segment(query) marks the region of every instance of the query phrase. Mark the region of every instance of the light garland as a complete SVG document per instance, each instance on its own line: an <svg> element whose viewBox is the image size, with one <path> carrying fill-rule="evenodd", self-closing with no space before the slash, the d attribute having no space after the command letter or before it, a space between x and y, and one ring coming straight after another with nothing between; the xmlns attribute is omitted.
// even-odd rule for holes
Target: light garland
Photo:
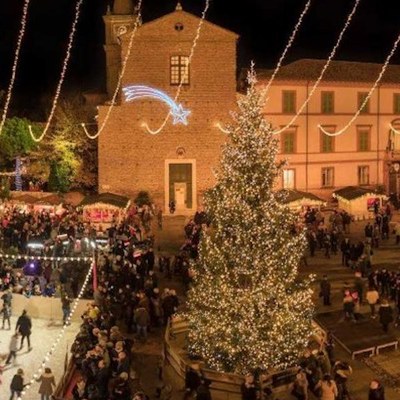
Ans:
<svg viewBox="0 0 400 400"><path fill-rule="evenodd" d="M57 261L92 261L94 257L65 257L43 256L37 256L21 255L17 255L0 253L0 258L7 259L17 260L24 259L32 260Z"/></svg>
<svg viewBox="0 0 400 400"><path fill-rule="evenodd" d="M41 142L45 136L51 124L58 102L61 92L62 86L64 82L69 62L71 56L71 52L80 15L82 5L85 0L78 0L75 9L75 15L71 31L69 35L69 39L67 49L66 56L64 60L60 77L56 90L51 109L50 114L43 131L39 137L36 137L33 133L31 124L28 126L30 134L32 138L35 142Z"/></svg>
<svg viewBox="0 0 400 400"><path fill-rule="evenodd" d="M206 0L204 9L202 13L196 33L192 46L188 59L188 68L190 68L191 61L194 54L194 51L197 45L197 43L200 37L202 26L204 22L206 15L210 5L210 0ZM150 134L155 135L159 133L163 130L166 125L170 115L170 113L168 113L164 120L158 129L154 130L151 129L145 121L140 125ZM179 97L183 84L183 75L181 78L176 94L174 98L174 102L176 103Z"/></svg>
<svg viewBox="0 0 400 400"><path fill-rule="evenodd" d="M55 352L60 342L64 336L66 329L70 323L73 315L75 312L79 302L85 291L94 267L94 263L92 263L90 267L78 296L74 301L70 312L61 330L56 339L53 343L50 349L46 354L41 364L41 365L33 375L29 382L21 393L17 400L21 400L30 389L35 382L40 376L52 356Z"/></svg>
<svg viewBox="0 0 400 400"><path fill-rule="evenodd" d="M354 15L361 0L355 0L355 3L350 13L347 18L344 26L341 31L337 40L318 78L312 88L307 98L297 112L290 121L290 122L280 129L272 131L276 135L281 133L287 129L291 127L291 126L303 111L305 107L306 107L317 88L324 76L326 71L335 55L338 48L339 47L345 33L349 26Z"/></svg>
<svg viewBox="0 0 400 400"><path fill-rule="evenodd" d="M265 97L273 81L279 70L286 55L288 51L291 47L294 41L298 31L302 23L304 17L308 11L310 7L311 3L311 0L308 0L298 20L286 46L282 54L272 75L264 90L264 95Z"/></svg>
<svg viewBox="0 0 400 400"><path fill-rule="evenodd" d="M222 132L226 134L228 134L231 132L228 129L224 128L220 122L218 122L213 125L220 130Z"/></svg>
<svg viewBox="0 0 400 400"><path fill-rule="evenodd" d="M116 103L116 101L122 85L122 80L124 76L131 53L133 44L133 41L136 34L137 30L141 23L141 17L142 1L144 0L139 0L137 7L137 14L132 31L130 35L129 42L126 54L122 64L122 66L114 93L112 97L111 103L107 111L106 115L102 124L95 135L91 135L88 131L84 122L81 125L85 133L88 138L93 140L99 137L99 136L103 131L108 122L112 111Z"/></svg>
<svg viewBox="0 0 400 400"><path fill-rule="evenodd" d="M7 95L0 125L0 136L2 133L7 116L9 107L11 101L12 93L16 77L16 75L19 59L20 52L22 44L26 29L28 10L29 10L30 0L25 0L21 22L21 25L18 38L12 69L12 72L7 94Z"/></svg>
<svg viewBox="0 0 400 400"><path fill-rule="evenodd" d="M396 40L393 45L393 46L382 67L378 77L365 98L361 105L357 111L349 121L343 128L336 132L329 132L320 124L318 124L318 127L325 135L333 137L338 136L345 132L353 123L357 119L361 112L368 102L374 91L380 82L387 68L392 57L397 49L398 45L400 41L400 33ZM392 128L392 123L391 126Z"/></svg>

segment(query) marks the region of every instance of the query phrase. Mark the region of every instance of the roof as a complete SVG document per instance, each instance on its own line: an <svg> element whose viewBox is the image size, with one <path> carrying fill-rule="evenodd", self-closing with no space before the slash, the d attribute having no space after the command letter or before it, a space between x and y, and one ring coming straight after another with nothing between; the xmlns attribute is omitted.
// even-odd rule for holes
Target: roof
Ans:
<svg viewBox="0 0 400 400"><path fill-rule="evenodd" d="M356 186L348 186L341 189L334 191L333 194L334 196L338 196L348 200L351 200L367 195L367 194L384 195L375 190L367 188Z"/></svg>
<svg viewBox="0 0 400 400"><path fill-rule="evenodd" d="M362 62L333 60L325 72L322 82L366 82L371 83L375 82L382 68L382 64ZM313 59L301 59L281 67L276 77L276 80L315 81L317 80L327 60ZM389 83L396 84L400 83L400 65L389 65L380 83ZM270 69L257 69L257 75L259 80L270 78L274 70Z"/></svg>
<svg viewBox="0 0 400 400"><path fill-rule="evenodd" d="M130 204L130 199L126 197L106 192L100 194L88 196L84 198L80 205L81 206L86 206L93 205L99 203L107 204L116 207L124 209Z"/></svg>
<svg viewBox="0 0 400 400"><path fill-rule="evenodd" d="M15 201L28 204L34 204L38 199L35 197L28 194L23 194L23 195L12 198L13 201Z"/></svg>
<svg viewBox="0 0 400 400"><path fill-rule="evenodd" d="M35 203L36 204L49 205L60 205L63 201L63 199L59 196L56 194L53 194L49 195L37 200Z"/></svg>
<svg viewBox="0 0 400 400"><path fill-rule="evenodd" d="M284 194L283 203L286 203L285 204L294 202L296 201L305 199L306 200L318 201L322 203L326 203L326 201L311 193L295 190L282 189L278 193Z"/></svg>

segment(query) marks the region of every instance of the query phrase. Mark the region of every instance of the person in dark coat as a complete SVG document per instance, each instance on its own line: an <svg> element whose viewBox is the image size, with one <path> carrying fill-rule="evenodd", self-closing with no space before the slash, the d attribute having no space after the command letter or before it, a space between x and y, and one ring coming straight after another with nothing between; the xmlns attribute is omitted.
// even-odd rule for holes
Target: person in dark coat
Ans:
<svg viewBox="0 0 400 400"><path fill-rule="evenodd" d="M200 374L198 370L198 366L196 365L192 365L194 366L188 368L185 374L185 392L184 399L186 399L190 397L193 392L196 392L201 382L200 378Z"/></svg>
<svg viewBox="0 0 400 400"><path fill-rule="evenodd" d="M212 400L211 394L209 386L210 386L210 382L206 379L202 377L201 380L201 382L196 391L196 400Z"/></svg>
<svg viewBox="0 0 400 400"><path fill-rule="evenodd" d="M368 399L369 400L385 400L384 389L384 388L380 382L376 380L373 380L370 384Z"/></svg>
<svg viewBox="0 0 400 400"><path fill-rule="evenodd" d="M27 338L28 345L28 349L29 351L32 349L30 339L32 325L31 318L27 315L27 311L23 309L22 315L18 318L16 326L16 331L20 333L21 335L21 340L20 351L23 347L23 345L25 337Z"/></svg>
<svg viewBox="0 0 400 400"><path fill-rule="evenodd" d="M19 399L19 397L20 397L24 387L24 373L22 369L18 369L16 374L13 377L10 386L11 395L10 396L10 400L13 400L15 393Z"/></svg>
<svg viewBox="0 0 400 400"><path fill-rule="evenodd" d="M105 364L104 360L100 360L98 363L98 370L95 376L95 384L97 391L98 400L102 400L107 399L108 395L109 372L105 365Z"/></svg>
<svg viewBox="0 0 400 400"><path fill-rule="evenodd" d="M320 283L320 295L323 299L323 305L327 306L331 305L330 299L331 291L331 285L328 279L327 275L324 275L322 280Z"/></svg>
<svg viewBox="0 0 400 400"><path fill-rule="evenodd" d="M390 323L393 322L393 311L391 307L386 299L383 299L379 311L380 322L382 326L384 332L386 333L388 332L388 328Z"/></svg>
<svg viewBox="0 0 400 400"><path fill-rule="evenodd" d="M258 392L257 387L255 383L255 379L253 375L248 373L245 377L245 381L242 383L241 388L242 400L256 400L258 397Z"/></svg>

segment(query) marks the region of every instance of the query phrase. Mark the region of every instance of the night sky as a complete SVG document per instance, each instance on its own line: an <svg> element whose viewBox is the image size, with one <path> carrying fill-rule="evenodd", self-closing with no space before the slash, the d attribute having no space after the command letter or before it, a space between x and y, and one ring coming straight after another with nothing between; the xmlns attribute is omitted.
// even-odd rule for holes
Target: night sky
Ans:
<svg viewBox="0 0 400 400"><path fill-rule="evenodd" d="M239 34L241 38L238 47L238 67L247 66L251 59L255 59L257 67L274 67L307 0L213 0L207 19ZM76 4L76 0L31 0L28 25L21 55L21 60L16 83L16 103L19 97L32 97L53 92L58 79ZM399 21L397 13L388 6L388 2L379 0L362 0L360 6L337 54L336 59L377 62L382 63L399 32ZM100 89L104 87L104 55L103 50L104 30L102 16L105 12L108 0L85 0L69 70L66 89L80 91ZM295 42L287 57L287 62L306 57L327 58L353 4L352 0L314 0ZM0 7L0 89L8 85L23 4L23 0L2 0ZM177 0L143 0L143 18L145 22L173 11ZM182 0L183 9L199 16L204 6L204 0ZM400 54L396 54L392 62L400 64Z"/></svg>

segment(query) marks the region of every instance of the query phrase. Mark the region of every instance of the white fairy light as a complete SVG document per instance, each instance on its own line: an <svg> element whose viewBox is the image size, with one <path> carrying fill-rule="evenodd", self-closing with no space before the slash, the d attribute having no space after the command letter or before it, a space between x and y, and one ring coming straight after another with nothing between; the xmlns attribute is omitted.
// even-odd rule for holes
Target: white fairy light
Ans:
<svg viewBox="0 0 400 400"><path fill-rule="evenodd" d="M274 131L273 134L280 134L291 126L306 107L317 88L324 76L326 71L335 55L337 50L340 45L344 35L349 26L354 15L361 0L355 0L355 3L351 11L346 20L346 22L340 33L336 42L318 78L314 84L308 96L302 105L297 112L290 121L290 122L280 129Z"/></svg>
<svg viewBox="0 0 400 400"><path fill-rule="evenodd" d="M1 136L7 116L8 111L12 96L12 93L16 77L17 67L18 69L19 57L21 48L26 29L28 10L29 10L30 0L25 0L23 8L20 31L19 32L15 54L12 69L11 77L8 89L4 108L0 125L0 134Z"/></svg>
<svg viewBox="0 0 400 400"><path fill-rule="evenodd" d="M114 93L112 97L111 103L107 111L106 115L102 124L98 129L97 133L93 135L89 133L86 127L86 124L82 123L81 125L85 133L88 138L93 140L97 138L101 134L105 127L110 117L112 111L116 103L122 84L122 80L124 76L131 53L133 44L133 41L136 34L137 30L141 23L141 18L142 0L139 0L137 7L137 14L132 31L130 35L127 51L123 61L122 66Z"/></svg>
<svg viewBox="0 0 400 400"><path fill-rule="evenodd" d="M64 82L70 58L76 32L81 10L81 7L84 1L85 0L78 0L75 9L75 15L70 34L69 33L69 38L66 55L63 64L59 82L58 83L53 101L50 113L44 129L39 137L35 137L32 130L32 128L29 124L29 131L32 138L35 142L39 142L43 140L51 124L58 102L61 92L62 86Z"/></svg>
<svg viewBox="0 0 400 400"><path fill-rule="evenodd" d="M47 352L40 366L37 370L32 376L30 383L38 378L51 358L54 354L56 349L65 333L65 331L70 322L73 315L76 309L72 309L69 314L67 320L64 324L56 339L51 346L51 350ZM77 298L75 299L75 303L79 302L83 295L87 286L83 284ZM27 391L32 387L28 384L25 389L17 399L22 400ZM86 276L86 279L91 276L94 268L94 263L91 263L90 267Z"/></svg>
<svg viewBox="0 0 400 400"><path fill-rule="evenodd" d="M392 123L390 123L389 126L392 132L397 135L400 135L400 131L394 127Z"/></svg>
<svg viewBox="0 0 400 400"><path fill-rule="evenodd" d="M196 46L200 37L202 26L204 22L206 15L210 5L210 0L206 0L204 9L201 16L197 29L196 33L188 59L188 68L190 68L191 61L193 57ZM142 122L141 126L146 129L149 134L155 135L161 132L165 127L170 115L169 111L164 120L159 128L155 130L151 129L146 122ZM174 102L176 103L179 97L183 84L183 80L184 76L182 74L180 81L176 94L174 98Z"/></svg>
<svg viewBox="0 0 400 400"><path fill-rule="evenodd" d="M387 68L392 57L397 49L398 45L400 41L400 33L397 38L382 67L378 77L373 85L369 91L367 95L357 111L349 121L343 128L336 132L329 132L323 128L322 124L318 124L318 127L325 135L333 137L338 136L345 132L353 123L358 117L368 102L374 91L380 82ZM391 127L394 132L397 133L396 131L391 124Z"/></svg>
<svg viewBox="0 0 400 400"><path fill-rule="evenodd" d="M308 11L310 7L311 3L311 0L308 0L297 22L286 46L281 56L271 77L265 88L264 96L266 95L273 81L279 70L288 51L291 47L294 41L298 31L302 23L304 17Z"/></svg>

